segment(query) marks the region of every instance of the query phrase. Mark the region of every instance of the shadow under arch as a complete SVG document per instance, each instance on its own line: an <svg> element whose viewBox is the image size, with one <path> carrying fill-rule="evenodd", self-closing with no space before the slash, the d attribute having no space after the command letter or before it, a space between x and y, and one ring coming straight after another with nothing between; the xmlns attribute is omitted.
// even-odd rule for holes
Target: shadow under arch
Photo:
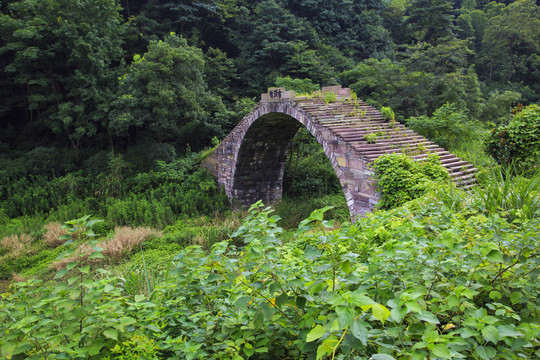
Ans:
<svg viewBox="0 0 540 360"><path fill-rule="evenodd" d="M261 116L251 124L244 136L237 156L232 185L232 197L243 206L248 206L261 199L265 204L274 204L282 198L283 190L283 181L287 155L294 137L304 125L289 114L273 112ZM334 166L338 161L332 161L333 153L328 153L329 148L324 146L318 141L336 173L341 173L339 167ZM312 129L307 129L315 139L323 137L313 126ZM340 181L343 192L346 197L346 191Z"/></svg>

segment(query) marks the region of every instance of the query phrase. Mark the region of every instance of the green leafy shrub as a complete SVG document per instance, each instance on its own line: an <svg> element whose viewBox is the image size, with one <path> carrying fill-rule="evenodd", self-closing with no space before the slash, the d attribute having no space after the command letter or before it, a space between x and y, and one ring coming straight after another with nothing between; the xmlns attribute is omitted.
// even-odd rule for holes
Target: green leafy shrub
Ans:
<svg viewBox="0 0 540 360"><path fill-rule="evenodd" d="M106 151L99 151L88 158L84 162L83 168L85 172L89 175L94 177L98 175L107 171L109 163L110 158L109 156L110 152Z"/></svg>
<svg viewBox="0 0 540 360"><path fill-rule="evenodd" d="M293 229L297 228L300 222L308 217L311 213L317 209L329 206L332 208L325 212L325 218L335 220L341 223L350 221L350 213L343 194L339 193L338 194L328 195L321 197L295 197L291 198L287 197L283 198L279 203L275 205L276 214L281 218L279 225L286 229Z"/></svg>
<svg viewBox="0 0 540 360"><path fill-rule="evenodd" d="M327 92L324 97L324 101L326 104L335 103L337 100L337 95L333 92Z"/></svg>
<svg viewBox="0 0 540 360"><path fill-rule="evenodd" d="M288 76L282 77L278 77L275 81L275 86L279 87L283 87L289 90L293 90L300 94L306 94L310 95L314 92L320 89L319 84L314 84L311 79L300 79L294 78L294 79L287 75Z"/></svg>
<svg viewBox="0 0 540 360"><path fill-rule="evenodd" d="M363 136L365 141L366 140L369 144L373 144L377 142L378 137L377 133L370 133Z"/></svg>
<svg viewBox="0 0 540 360"><path fill-rule="evenodd" d="M381 113L384 119L388 121L391 128L395 127L396 123L395 114L393 110L389 107L384 107L384 105L381 109Z"/></svg>
<svg viewBox="0 0 540 360"><path fill-rule="evenodd" d="M510 220L519 219L532 219L540 215L540 169L530 173L528 177L519 174L511 167L506 168L495 168L488 172L486 179L477 187L473 189L472 195L474 203L480 210L488 212L492 214L499 214L506 217Z"/></svg>
<svg viewBox="0 0 540 360"><path fill-rule="evenodd" d="M306 128L302 128L297 133L293 139L290 150L287 155L283 184L283 190L287 197L318 197L342 192L336 173L321 146Z"/></svg>
<svg viewBox="0 0 540 360"><path fill-rule="evenodd" d="M59 155L58 150L52 147L37 147L31 151L26 154L28 171L33 174L38 175L44 175L50 177L57 175L60 170L59 163L60 165L60 159Z"/></svg>
<svg viewBox="0 0 540 360"><path fill-rule="evenodd" d="M217 243L206 253L198 246L186 247L175 257L171 271L147 294L129 294L135 281L115 277L100 268L93 271L84 264L71 263L72 278L67 268L57 274L57 283L46 284L33 280L12 285L8 294L0 295L0 349L4 357L36 359L50 357L114 358L139 355L147 358L266 359L274 358L317 359L345 358L386 359L464 358L473 359L531 359L540 357L540 308L536 302L539 297L537 232L540 225L538 218L527 221L510 223L497 215L485 215L478 212L451 212L436 202L427 201L420 207L406 207L373 213L344 228L334 230L331 223L323 220L325 209L317 210L299 224L295 242L282 243L283 230L277 225L279 217L259 202L252 207L249 214L230 240Z"/></svg>
<svg viewBox="0 0 540 360"><path fill-rule="evenodd" d="M478 137L479 133L477 125L473 122L469 120L465 112L457 108L455 104L446 103L435 111L431 117L424 116L414 117L407 119L407 125L417 132L445 148L449 149L453 149L464 145Z"/></svg>
<svg viewBox="0 0 540 360"><path fill-rule="evenodd" d="M485 141L486 149L487 153L494 157L498 163L507 165L513 162L522 171L533 169L538 167L540 163L540 107L537 105L531 105L526 107L512 118L508 124L493 129Z"/></svg>
<svg viewBox="0 0 540 360"><path fill-rule="evenodd" d="M403 154L392 153L384 155L375 160L374 168L378 181L377 187L381 195L381 198L378 205L380 209L388 209L397 207L426 193L431 187L434 181L445 181L450 178L446 169L440 165L440 160L436 154L430 154L424 161L418 162Z"/></svg>

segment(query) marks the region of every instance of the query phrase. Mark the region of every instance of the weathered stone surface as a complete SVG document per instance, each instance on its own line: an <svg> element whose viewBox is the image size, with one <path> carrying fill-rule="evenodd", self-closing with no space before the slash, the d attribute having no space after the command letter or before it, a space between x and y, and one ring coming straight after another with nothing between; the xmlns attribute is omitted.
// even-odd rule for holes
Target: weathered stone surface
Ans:
<svg viewBox="0 0 540 360"><path fill-rule="evenodd" d="M286 157L291 141L300 127L305 126L320 144L333 167L342 187L353 220L374 208L380 197L376 189L376 182L370 166L379 155L391 152L404 152L420 160L430 152L435 152L449 164L443 163L457 183L466 187L471 185L474 179L475 168L398 123L388 124L377 110L360 101L352 101L350 89L343 89L340 85L324 88L310 97L296 97L294 91L287 91L283 88L270 88L256 108L242 120L205 161L205 165L217 178L218 183L233 201L243 206L248 206L261 199L267 205L280 201ZM337 95L338 102L329 104L324 104L324 94L331 91ZM372 133L378 134L375 143L367 143L365 136Z"/></svg>

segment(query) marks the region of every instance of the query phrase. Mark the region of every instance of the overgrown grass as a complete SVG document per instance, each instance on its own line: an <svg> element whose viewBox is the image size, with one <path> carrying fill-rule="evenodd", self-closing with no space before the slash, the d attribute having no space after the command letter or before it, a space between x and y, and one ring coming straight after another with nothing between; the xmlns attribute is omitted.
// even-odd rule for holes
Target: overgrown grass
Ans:
<svg viewBox="0 0 540 360"><path fill-rule="evenodd" d="M333 208L325 213L325 219L333 219L340 223L348 222L351 221L349 209L348 208L344 196L341 194L335 194L333 195L328 195L318 198L311 198L307 197L297 198L283 198L279 203L275 205L276 214L281 217L280 226L286 229L292 229L297 228L300 222L308 217L314 210L322 208L326 206L333 206Z"/></svg>
<svg viewBox="0 0 540 360"><path fill-rule="evenodd" d="M530 219L540 214L540 169L526 177L517 173L514 167L495 167L490 171L488 176L481 186L473 189L472 195L477 206L482 210L492 214L499 213L503 213L511 219L520 218L525 218Z"/></svg>
<svg viewBox="0 0 540 360"><path fill-rule="evenodd" d="M540 215L540 171L536 171L528 176L517 174L514 168L497 166L485 172L486 176L482 182L468 192L458 189L451 185L444 185L436 187L423 201L432 196L451 211L461 211L466 208L474 209L483 213L502 215L511 221L515 219L532 219Z"/></svg>

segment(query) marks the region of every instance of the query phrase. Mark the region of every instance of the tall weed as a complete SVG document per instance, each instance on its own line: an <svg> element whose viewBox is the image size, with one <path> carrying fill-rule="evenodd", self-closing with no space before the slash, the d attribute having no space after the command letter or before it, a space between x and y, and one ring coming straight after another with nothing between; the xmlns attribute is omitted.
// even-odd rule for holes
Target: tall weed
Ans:
<svg viewBox="0 0 540 360"><path fill-rule="evenodd" d="M540 170L537 170L528 177L518 174L513 166L492 168L481 187L474 188L472 193L475 202L479 209L494 214L502 211L511 219L524 217L531 220L540 210Z"/></svg>

